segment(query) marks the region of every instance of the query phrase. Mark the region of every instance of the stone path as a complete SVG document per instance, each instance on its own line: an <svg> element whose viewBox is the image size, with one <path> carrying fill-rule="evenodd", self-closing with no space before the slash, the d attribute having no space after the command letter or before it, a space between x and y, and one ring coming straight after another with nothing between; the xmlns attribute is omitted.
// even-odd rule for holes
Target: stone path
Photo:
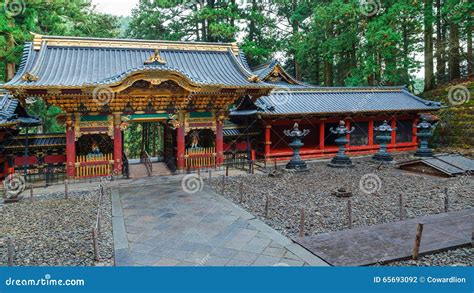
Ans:
<svg viewBox="0 0 474 293"><path fill-rule="evenodd" d="M423 223L424 226L420 248L420 254L424 254L471 244L474 226L474 209L457 211L415 218L402 221L327 233L296 239L296 241L330 264L336 266L359 266L409 258L412 254L417 227L417 223Z"/></svg>
<svg viewBox="0 0 474 293"><path fill-rule="evenodd" d="M138 266L279 266L328 265L302 247L283 236L256 218L206 187L201 191L191 195L181 189L181 176L165 177L135 180L114 189L112 194L115 259L116 265L121 266L133 265Z"/></svg>

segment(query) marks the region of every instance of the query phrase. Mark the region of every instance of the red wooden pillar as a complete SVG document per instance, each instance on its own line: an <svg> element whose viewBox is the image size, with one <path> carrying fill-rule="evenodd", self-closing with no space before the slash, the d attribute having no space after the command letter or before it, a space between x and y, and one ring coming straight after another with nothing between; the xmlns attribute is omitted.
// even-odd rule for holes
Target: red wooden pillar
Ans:
<svg viewBox="0 0 474 293"><path fill-rule="evenodd" d="M75 156L76 158L75 149L75 140L74 125L74 121L72 116L69 116L66 121L66 173L68 178L73 178L75 175Z"/></svg>
<svg viewBox="0 0 474 293"><path fill-rule="evenodd" d="M396 131L397 130L392 131L392 135L391 140L392 147L395 147L396 143ZM396 128L396 121L397 121L395 117L393 117L391 121L391 126L394 130Z"/></svg>
<svg viewBox="0 0 474 293"><path fill-rule="evenodd" d="M216 144L217 164L219 165L223 163L224 161L223 156L224 158L223 147L223 124L220 120L219 117L216 121Z"/></svg>
<svg viewBox="0 0 474 293"><path fill-rule="evenodd" d="M267 124L265 127L265 143L264 141L265 147L264 151L265 153L265 159L270 159L271 155L271 128L272 128L271 124Z"/></svg>
<svg viewBox="0 0 474 293"><path fill-rule="evenodd" d="M120 126L121 122L121 116L118 114L114 114L113 120L114 122L114 151L113 155L114 159L114 175L118 175L122 173L122 133Z"/></svg>
<svg viewBox="0 0 474 293"><path fill-rule="evenodd" d="M412 131L412 141L415 145L417 142L417 125L419 122L419 118L415 118L413 122Z"/></svg>
<svg viewBox="0 0 474 293"><path fill-rule="evenodd" d="M185 153L185 138L184 125L180 124L177 129L176 133L177 137L176 139L177 143L177 168L180 169L184 169L185 165L184 163L185 161L185 157L184 159Z"/></svg>
<svg viewBox="0 0 474 293"><path fill-rule="evenodd" d="M349 151L350 141L350 134L348 134L347 133L346 138L348 141L346 145L345 146L347 151ZM351 130L351 123L350 119L347 119L345 120L346 124L346 128L350 130Z"/></svg>
<svg viewBox="0 0 474 293"><path fill-rule="evenodd" d="M324 151L325 147L325 121L322 121L321 119L319 126L319 149L323 151Z"/></svg>
<svg viewBox="0 0 474 293"><path fill-rule="evenodd" d="M373 146L374 144L374 120L371 118L368 123L368 144L369 146Z"/></svg>

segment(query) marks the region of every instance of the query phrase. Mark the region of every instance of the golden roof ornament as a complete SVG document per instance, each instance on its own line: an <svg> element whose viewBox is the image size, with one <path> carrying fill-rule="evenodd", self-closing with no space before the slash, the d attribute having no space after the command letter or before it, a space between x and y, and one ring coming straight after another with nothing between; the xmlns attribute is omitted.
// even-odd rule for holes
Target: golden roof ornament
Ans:
<svg viewBox="0 0 474 293"><path fill-rule="evenodd" d="M151 56L145 61L145 65L161 65L166 63L166 61L160 56L159 51L158 49L155 49L154 54Z"/></svg>
<svg viewBox="0 0 474 293"><path fill-rule="evenodd" d="M261 81L261 80L257 75L253 75L249 77L248 80L248 81L256 83Z"/></svg>
<svg viewBox="0 0 474 293"><path fill-rule="evenodd" d="M34 75L29 72L27 72L20 78L24 81L33 82L38 80L38 77Z"/></svg>

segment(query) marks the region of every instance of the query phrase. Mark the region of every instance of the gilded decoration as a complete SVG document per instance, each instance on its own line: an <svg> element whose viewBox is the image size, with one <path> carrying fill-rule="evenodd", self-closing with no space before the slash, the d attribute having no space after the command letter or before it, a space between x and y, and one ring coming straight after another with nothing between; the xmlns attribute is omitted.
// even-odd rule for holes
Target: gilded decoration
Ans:
<svg viewBox="0 0 474 293"><path fill-rule="evenodd" d="M177 114L170 114L168 123L171 127L174 131L175 130L181 127L181 122L180 124L179 118Z"/></svg>
<svg viewBox="0 0 474 293"><path fill-rule="evenodd" d="M256 83L261 82L261 80L257 75L253 75L249 77L248 80L248 81Z"/></svg>
<svg viewBox="0 0 474 293"><path fill-rule="evenodd" d="M186 113L185 118L186 116L184 125L185 129L185 134L187 134L191 131L194 130L205 129L209 129L213 131L215 134L216 130L216 117L214 113L213 113L211 117L191 117L190 113Z"/></svg>
<svg viewBox="0 0 474 293"><path fill-rule="evenodd" d="M114 136L114 130L113 115L107 115L107 120L103 121L81 121L79 116L76 117L76 122L74 126L75 128L75 140L77 141L80 137L84 135L99 134L105 134L112 138L113 140Z"/></svg>
<svg viewBox="0 0 474 293"><path fill-rule="evenodd" d="M159 50L177 50L200 51L209 51L226 52L230 49L235 56L239 56L239 46L235 43L202 43L196 42L192 43L188 42L168 41L138 40L101 39L74 37L65 38L65 37L46 36L38 34L32 33L33 37L33 50L40 50L43 43L47 43L47 45L52 46L81 47L121 48L136 49L148 49L153 48Z"/></svg>
<svg viewBox="0 0 474 293"><path fill-rule="evenodd" d="M29 72L27 72L20 78L24 81L33 82L38 80L38 77L34 75Z"/></svg>
<svg viewBox="0 0 474 293"><path fill-rule="evenodd" d="M159 65L164 64L167 62L160 56L159 51L159 49L155 49L154 54L151 56L145 61L145 65Z"/></svg>

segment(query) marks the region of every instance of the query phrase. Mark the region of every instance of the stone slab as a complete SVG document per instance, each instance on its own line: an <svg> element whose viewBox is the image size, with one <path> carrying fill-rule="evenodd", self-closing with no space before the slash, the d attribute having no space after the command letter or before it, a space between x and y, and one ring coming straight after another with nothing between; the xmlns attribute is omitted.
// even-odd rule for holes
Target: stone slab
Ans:
<svg viewBox="0 0 474 293"><path fill-rule="evenodd" d="M473 231L474 215L474 209L467 210L457 211L415 218L401 221L326 233L294 239L295 241L320 258L334 266L362 266L409 258L412 254L418 222L424 224L420 249L420 254L430 253L463 246L470 245Z"/></svg>

